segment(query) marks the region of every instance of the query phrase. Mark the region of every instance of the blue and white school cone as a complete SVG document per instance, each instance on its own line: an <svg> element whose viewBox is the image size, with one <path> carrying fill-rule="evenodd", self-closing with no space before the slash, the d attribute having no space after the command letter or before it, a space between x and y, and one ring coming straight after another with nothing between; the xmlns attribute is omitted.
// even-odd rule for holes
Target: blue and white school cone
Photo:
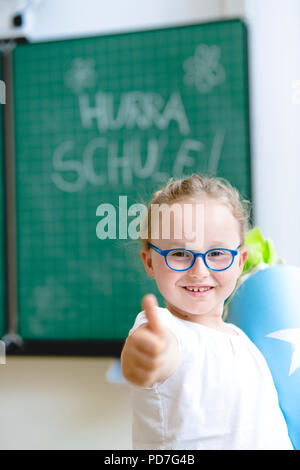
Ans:
<svg viewBox="0 0 300 470"><path fill-rule="evenodd" d="M241 328L264 355L272 374L279 398L279 403L286 420L290 438L295 449L300 450L300 268L282 264L261 270L250 276L239 286L229 304L226 321L234 324Z"/></svg>

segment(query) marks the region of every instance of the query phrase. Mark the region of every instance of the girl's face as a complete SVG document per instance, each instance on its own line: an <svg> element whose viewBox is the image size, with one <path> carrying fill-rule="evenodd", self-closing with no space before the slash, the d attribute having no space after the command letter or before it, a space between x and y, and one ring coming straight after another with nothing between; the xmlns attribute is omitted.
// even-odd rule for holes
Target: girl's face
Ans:
<svg viewBox="0 0 300 470"><path fill-rule="evenodd" d="M167 308L174 314L188 320L201 323L203 317L210 318L220 318L223 312L224 302L230 295L234 289L238 278L242 272L248 253L245 247L239 249L238 254L230 268L219 272L210 270L206 267L202 258L198 257L190 270L180 272L172 270L166 265L164 257L152 249L148 250L142 248L141 255L146 270L150 277L155 278L158 289L167 302ZM226 248L234 250L240 245L239 224L227 206L215 200L208 198L198 200L186 200L178 203L183 211L174 211L174 225L171 224L170 237L163 236L149 240L152 244L163 250L177 248L184 248L203 253L212 248ZM185 287L195 285L213 287L204 295L194 295ZM197 225L198 229L196 237L191 241L191 235L195 229L195 218L196 204L201 217L202 224ZM191 205L189 211L184 210L183 204ZM178 230L181 226L181 238L178 238ZM177 227L177 232L173 229Z"/></svg>

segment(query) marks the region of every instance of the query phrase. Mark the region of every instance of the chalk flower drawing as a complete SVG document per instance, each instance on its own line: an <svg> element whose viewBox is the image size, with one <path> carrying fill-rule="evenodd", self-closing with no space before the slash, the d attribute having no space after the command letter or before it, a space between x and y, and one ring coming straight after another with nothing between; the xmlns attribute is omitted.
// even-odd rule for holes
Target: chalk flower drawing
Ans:
<svg viewBox="0 0 300 470"><path fill-rule="evenodd" d="M194 56L187 58L182 65L186 73L184 77L184 83L189 86L195 86L200 93L209 93L215 86L219 85L225 81L226 76L224 68L220 63L221 49L216 45L209 46L204 44L200 44L196 48Z"/></svg>
<svg viewBox="0 0 300 470"><path fill-rule="evenodd" d="M77 58L73 60L71 67L65 74L65 84L68 88L72 89L74 93L79 94L85 89L94 87L96 80L95 61L92 59L87 59Z"/></svg>

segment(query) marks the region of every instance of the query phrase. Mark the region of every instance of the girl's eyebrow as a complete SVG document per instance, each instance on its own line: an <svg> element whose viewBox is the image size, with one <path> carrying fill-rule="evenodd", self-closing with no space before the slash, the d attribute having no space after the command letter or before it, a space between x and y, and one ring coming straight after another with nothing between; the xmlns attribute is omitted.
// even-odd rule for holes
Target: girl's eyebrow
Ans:
<svg viewBox="0 0 300 470"><path fill-rule="evenodd" d="M225 245L227 244L222 241L214 241L209 245L213 246L212 245L216 246L217 245Z"/></svg>

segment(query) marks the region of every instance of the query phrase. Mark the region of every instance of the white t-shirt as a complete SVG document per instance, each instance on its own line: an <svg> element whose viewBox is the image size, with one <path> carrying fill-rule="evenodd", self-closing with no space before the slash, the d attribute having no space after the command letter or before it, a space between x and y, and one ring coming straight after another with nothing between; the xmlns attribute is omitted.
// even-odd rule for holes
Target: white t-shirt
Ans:
<svg viewBox="0 0 300 470"><path fill-rule="evenodd" d="M158 307L159 318L175 335L179 343L181 358L179 368L171 377L150 387L139 387L131 384L131 389L133 408L133 449L181 449L186 450L251 449L293 449L284 418L279 406L277 394L270 371L264 358L258 349L242 331L234 325L229 325L238 332L236 336L176 317L165 308ZM129 335L139 326L147 321L144 312L139 313Z"/></svg>

